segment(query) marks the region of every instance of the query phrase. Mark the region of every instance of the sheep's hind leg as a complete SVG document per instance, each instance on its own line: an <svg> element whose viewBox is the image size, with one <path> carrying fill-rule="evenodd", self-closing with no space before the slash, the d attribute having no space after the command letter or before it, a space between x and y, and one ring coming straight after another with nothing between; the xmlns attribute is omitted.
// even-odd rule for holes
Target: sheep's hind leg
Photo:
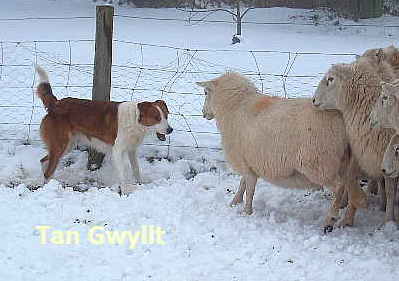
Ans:
<svg viewBox="0 0 399 281"><path fill-rule="evenodd" d="M324 233L331 232L333 229L334 225L337 221L339 217L339 211L342 199L345 189L343 185L340 185L337 190L334 194L334 199L329 209L324 225Z"/></svg>
<svg viewBox="0 0 399 281"><path fill-rule="evenodd" d="M245 176L241 177L239 189L238 190L230 204L231 208L232 207L238 204L242 203L243 199L243 195L246 189L246 187Z"/></svg>
<svg viewBox="0 0 399 281"><path fill-rule="evenodd" d="M353 226L354 222L354 219L357 209L353 204L349 203L343 219L339 222L337 226L340 227Z"/></svg>
<svg viewBox="0 0 399 281"><path fill-rule="evenodd" d="M244 181L245 179L245 187L246 185L245 192L246 195L245 200L245 204L244 211L247 215L251 215L253 211L252 205L254 193L255 193L255 189L257 181L257 177L255 174L251 173L247 175L246 175Z"/></svg>

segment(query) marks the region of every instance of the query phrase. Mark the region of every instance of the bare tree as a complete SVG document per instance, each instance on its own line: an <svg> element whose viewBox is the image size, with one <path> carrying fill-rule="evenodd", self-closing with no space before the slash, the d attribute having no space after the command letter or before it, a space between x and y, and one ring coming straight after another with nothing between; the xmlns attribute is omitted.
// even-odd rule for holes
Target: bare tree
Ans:
<svg viewBox="0 0 399 281"><path fill-rule="evenodd" d="M247 7L242 13L241 8L240 0L233 0L232 8L229 9L220 7L216 8L212 8L198 9L192 4L190 8L185 8L184 11L189 13L189 20L194 20L198 22L204 21L209 16L217 12L223 12L227 13L231 15L236 25L236 34L233 35L232 42L234 44L240 42L240 37L242 33L242 20L249 10L256 8L254 7ZM206 14L197 20L198 15L206 13ZM205 1L203 7L207 7L209 3ZM183 9L177 8L181 10Z"/></svg>

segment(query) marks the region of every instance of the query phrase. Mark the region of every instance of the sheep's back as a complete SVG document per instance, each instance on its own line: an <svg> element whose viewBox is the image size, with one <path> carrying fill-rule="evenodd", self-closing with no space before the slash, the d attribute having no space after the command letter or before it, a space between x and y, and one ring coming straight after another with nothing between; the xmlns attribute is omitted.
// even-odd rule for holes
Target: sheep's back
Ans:
<svg viewBox="0 0 399 281"><path fill-rule="evenodd" d="M340 167L343 156L347 147L347 141L344 124L341 115L337 112L316 111L312 106L310 99L282 99L274 102L271 106L247 121L242 132L242 137L240 143L241 148L229 151L233 158L239 154L244 160L248 167L261 177L270 178L281 176L287 176L295 170L308 169L314 169L320 176L319 184L325 185L336 177Z"/></svg>

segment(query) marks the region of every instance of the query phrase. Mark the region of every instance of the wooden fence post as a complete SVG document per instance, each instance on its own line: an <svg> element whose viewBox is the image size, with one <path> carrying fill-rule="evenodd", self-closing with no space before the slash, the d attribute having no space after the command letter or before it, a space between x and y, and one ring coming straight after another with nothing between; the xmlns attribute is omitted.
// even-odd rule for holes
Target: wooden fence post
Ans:
<svg viewBox="0 0 399 281"><path fill-rule="evenodd" d="M110 101L111 81L112 53L113 22L114 8L111 6L96 6L96 30L95 47L94 70L92 94L92 100L105 101ZM89 148L89 155L87 168L90 170L94 170L100 168L104 158L104 154L96 151L93 149Z"/></svg>

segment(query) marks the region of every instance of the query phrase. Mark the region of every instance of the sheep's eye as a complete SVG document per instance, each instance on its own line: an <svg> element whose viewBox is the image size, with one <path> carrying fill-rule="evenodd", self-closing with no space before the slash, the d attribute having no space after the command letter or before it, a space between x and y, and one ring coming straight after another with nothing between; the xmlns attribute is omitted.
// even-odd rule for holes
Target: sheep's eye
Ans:
<svg viewBox="0 0 399 281"><path fill-rule="evenodd" d="M388 96L384 95L384 97L383 95L381 99L382 101L382 105L385 105L388 100Z"/></svg>
<svg viewBox="0 0 399 281"><path fill-rule="evenodd" d="M208 91L206 90L204 90L205 95L208 95Z"/></svg>

